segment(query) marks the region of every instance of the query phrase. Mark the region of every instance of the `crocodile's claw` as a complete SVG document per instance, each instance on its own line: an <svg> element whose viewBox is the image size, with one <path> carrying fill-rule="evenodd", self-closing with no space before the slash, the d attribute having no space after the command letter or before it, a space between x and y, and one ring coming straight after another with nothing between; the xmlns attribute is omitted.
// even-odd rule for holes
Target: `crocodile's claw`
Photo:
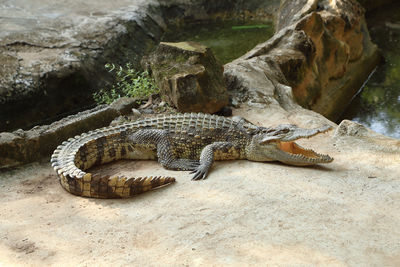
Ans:
<svg viewBox="0 0 400 267"><path fill-rule="evenodd" d="M176 159L174 160L166 163L165 162L163 166L168 169L172 170L187 171L193 171L197 169L197 168L200 164L198 160L182 159Z"/></svg>
<svg viewBox="0 0 400 267"><path fill-rule="evenodd" d="M198 160L181 159L179 163L181 167L180 170L193 171L194 171L198 168L200 164Z"/></svg>
<svg viewBox="0 0 400 267"><path fill-rule="evenodd" d="M196 169L190 172L190 174L194 174L192 180L201 180L206 179L207 175L208 175L209 169L208 167L203 165L199 165Z"/></svg>

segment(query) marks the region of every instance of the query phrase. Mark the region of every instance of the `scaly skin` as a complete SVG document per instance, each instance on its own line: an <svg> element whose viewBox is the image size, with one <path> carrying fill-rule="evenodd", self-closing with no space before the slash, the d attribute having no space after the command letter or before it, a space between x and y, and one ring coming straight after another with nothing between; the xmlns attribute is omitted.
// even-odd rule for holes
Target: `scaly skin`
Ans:
<svg viewBox="0 0 400 267"><path fill-rule="evenodd" d="M117 126L106 127L77 136L62 143L54 152L51 158L52 165L58 174L62 186L69 192L76 195L99 198L126 198L174 182L174 177L159 177L131 178L123 177L95 176L84 171L95 165L105 163L120 159L157 159L167 169L192 171L194 180L205 179L212 165L215 160L223 160L246 159L256 161L279 161L293 165L311 165L331 162L333 159L327 155L322 155L303 148L292 141L302 138L308 138L328 130L327 126L315 129L302 129L292 125L280 125L274 128L258 127L247 121L238 117L230 118L204 114L189 114L163 115Z"/></svg>

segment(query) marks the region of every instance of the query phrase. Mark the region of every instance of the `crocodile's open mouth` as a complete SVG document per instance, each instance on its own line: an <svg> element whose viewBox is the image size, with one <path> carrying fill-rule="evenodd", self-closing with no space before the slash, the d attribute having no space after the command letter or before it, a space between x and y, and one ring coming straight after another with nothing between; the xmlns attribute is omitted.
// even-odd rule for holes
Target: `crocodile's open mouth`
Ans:
<svg viewBox="0 0 400 267"><path fill-rule="evenodd" d="M328 163L333 161L333 157L332 159L329 155L320 154L310 149L306 149L302 147L294 142L290 142L278 141L277 143L277 147L282 151L288 153L294 159L300 159L303 161L307 161L303 163L306 164L306 162L313 163ZM298 165L303 165L300 161Z"/></svg>

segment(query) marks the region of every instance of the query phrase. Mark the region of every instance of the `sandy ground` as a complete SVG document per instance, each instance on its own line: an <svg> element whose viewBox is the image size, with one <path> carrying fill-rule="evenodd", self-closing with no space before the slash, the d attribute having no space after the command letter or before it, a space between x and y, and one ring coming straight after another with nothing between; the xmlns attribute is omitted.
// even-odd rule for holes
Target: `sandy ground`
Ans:
<svg viewBox="0 0 400 267"><path fill-rule="evenodd" d="M49 163L41 162L0 173L0 196L2 204L0 208L0 266L92 266L220 266L224 265L247 266L400 266L400 155L372 149L361 141L332 140L332 132L302 142L302 144L334 157L335 161L329 165L310 167L294 167L276 163L260 163L245 161L217 162L206 181L191 181L189 172L166 171L154 161L122 161L98 167L92 171L136 175L169 175L177 178L177 183L127 200L99 200L73 196L61 188ZM266 126L269 119L259 120L260 113L254 113L253 119ZM399 144L389 140L389 144Z"/></svg>

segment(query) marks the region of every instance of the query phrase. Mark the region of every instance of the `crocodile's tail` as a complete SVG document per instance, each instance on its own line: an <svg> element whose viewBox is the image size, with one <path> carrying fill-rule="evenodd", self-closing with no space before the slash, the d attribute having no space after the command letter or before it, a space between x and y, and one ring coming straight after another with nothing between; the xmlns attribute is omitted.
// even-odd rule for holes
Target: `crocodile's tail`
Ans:
<svg viewBox="0 0 400 267"><path fill-rule="evenodd" d="M116 176L112 177L108 176L93 175L84 171L94 165L104 163L123 158L129 148L123 141L120 129L108 128L104 128L71 138L67 141L63 142L54 152L51 158L51 163L58 175L62 186L69 192L73 194L86 197L101 198L127 198L152 189L173 183L175 179L171 177L159 177L129 178L121 176ZM108 149L104 151L104 146Z"/></svg>
<svg viewBox="0 0 400 267"><path fill-rule="evenodd" d="M176 178L170 177L159 177L129 178L121 176L109 177L111 176L95 176L90 173L86 173L82 178L75 177L69 175L59 174L61 185L69 192L76 195L95 198L126 198L169 184L174 182Z"/></svg>

